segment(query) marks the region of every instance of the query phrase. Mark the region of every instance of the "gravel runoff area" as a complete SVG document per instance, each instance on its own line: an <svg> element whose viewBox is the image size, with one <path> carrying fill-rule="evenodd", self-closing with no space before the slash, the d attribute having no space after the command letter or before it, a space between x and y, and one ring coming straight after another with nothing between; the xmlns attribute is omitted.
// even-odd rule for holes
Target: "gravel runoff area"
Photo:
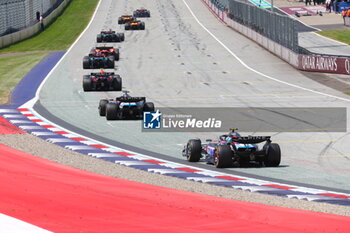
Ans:
<svg viewBox="0 0 350 233"><path fill-rule="evenodd" d="M9 134L7 135L0 135L0 143L25 152L46 159L62 164L84 170L109 176L143 183L198 193L225 198L250 202L255 202L275 206L280 206L290 208L294 208L318 212L327 213L346 216L350 216L350 207L300 200L283 198L276 196L267 195L218 186L186 180L178 178L151 173L136 169L119 165L94 158L75 152L63 148L45 141L30 134Z"/></svg>

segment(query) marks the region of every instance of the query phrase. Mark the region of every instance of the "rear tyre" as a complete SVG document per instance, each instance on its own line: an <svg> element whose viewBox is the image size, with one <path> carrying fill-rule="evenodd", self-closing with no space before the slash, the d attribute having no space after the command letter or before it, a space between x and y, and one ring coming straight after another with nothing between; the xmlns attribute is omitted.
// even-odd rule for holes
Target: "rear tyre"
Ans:
<svg viewBox="0 0 350 233"><path fill-rule="evenodd" d="M122 33L117 33L116 35L115 42L122 42Z"/></svg>
<svg viewBox="0 0 350 233"><path fill-rule="evenodd" d="M141 31L142 30L145 30L145 23L143 21L140 26Z"/></svg>
<svg viewBox="0 0 350 233"><path fill-rule="evenodd" d="M119 54L119 50L118 48L115 52L114 57L116 61L119 61L119 57L120 53Z"/></svg>
<svg viewBox="0 0 350 233"><path fill-rule="evenodd" d="M124 41L125 40L125 36L124 33L120 33L121 35L121 41Z"/></svg>
<svg viewBox="0 0 350 233"><path fill-rule="evenodd" d="M83 61L83 69L89 69L90 68L90 64L89 57L88 56L84 56Z"/></svg>
<svg viewBox="0 0 350 233"><path fill-rule="evenodd" d="M125 26L125 30L130 30L130 27L127 23Z"/></svg>
<svg viewBox="0 0 350 233"><path fill-rule="evenodd" d="M92 80L90 76L88 75L84 75L83 78L83 89L85 92L93 90L92 89Z"/></svg>
<svg viewBox="0 0 350 233"><path fill-rule="evenodd" d="M275 167L279 166L281 159L281 153L279 145L276 143L272 143L268 146L267 153L265 163L266 166L269 167Z"/></svg>
<svg viewBox="0 0 350 233"><path fill-rule="evenodd" d="M115 66L114 62L115 60L115 56L111 55L113 56L109 56L109 58L107 66L109 68L114 68Z"/></svg>
<svg viewBox="0 0 350 233"><path fill-rule="evenodd" d="M101 34L98 34L97 37L96 41L98 42L96 43L101 43L102 42L102 38Z"/></svg>
<svg viewBox="0 0 350 233"><path fill-rule="evenodd" d="M109 120L116 120L117 118L117 110L118 112L117 107L118 107L116 103L107 103L106 108L106 119Z"/></svg>
<svg viewBox="0 0 350 233"><path fill-rule="evenodd" d="M106 106L108 102L108 100L106 99L101 99L99 103L99 109L98 107L99 111L99 115L102 116L106 116Z"/></svg>
<svg viewBox="0 0 350 233"><path fill-rule="evenodd" d="M217 149L217 157L214 162L216 167L219 168L223 168L232 167L233 165L233 153L229 145L219 145Z"/></svg>
<svg viewBox="0 0 350 233"><path fill-rule="evenodd" d="M151 102L146 102L144 105L143 110L147 112L151 112L155 111L155 108L153 103Z"/></svg>
<svg viewBox="0 0 350 233"><path fill-rule="evenodd" d="M190 162L198 162L200 160L201 156L202 147L201 144L201 140L197 139L193 139L189 140L186 146L188 151L187 152L187 160Z"/></svg>
<svg viewBox="0 0 350 233"><path fill-rule="evenodd" d="M119 75L115 75L114 77L113 84L113 90L116 91L121 91L122 89L122 80L120 76Z"/></svg>
<svg viewBox="0 0 350 233"><path fill-rule="evenodd" d="M118 20L118 24L123 24L122 20L119 18Z"/></svg>

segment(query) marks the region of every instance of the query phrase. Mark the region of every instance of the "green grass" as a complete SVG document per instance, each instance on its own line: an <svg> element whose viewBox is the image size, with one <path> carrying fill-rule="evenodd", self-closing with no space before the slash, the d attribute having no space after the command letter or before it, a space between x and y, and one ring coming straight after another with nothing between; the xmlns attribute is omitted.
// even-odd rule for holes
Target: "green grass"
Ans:
<svg viewBox="0 0 350 233"><path fill-rule="evenodd" d="M0 59L0 104L7 104L11 92L17 84L24 76L27 73L47 55L49 51L67 50L88 24L98 2L98 0L72 0L71 2L57 19L42 32L31 38L17 43L6 48L0 49L0 54L11 54L24 52L28 52L32 54L3 57ZM32 53L30 52L41 51L38 53Z"/></svg>
<svg viewBox="0 0 350 233"><path fill-rule="evenodd" d="M57 18L54 22L41 33L31 38L21 42L17 43L6 48L0 50L0 54L7 53L12 53L30 51L45 51L66 50L70 46L83 30L89 22L91 17L98 2L98 0L72 0L71 2L64 11L61 16Z"/></svg>
<svg viewBox="0 0 350 233"><path fill-rule="evenodd" d="M15 56L5 57L0 58L0 65L1 63L0 70L0 104L5 104L8 102L8 98L10 94L13 89L22 78L38 63L49 53L42 52L28 55Z"/></svg>
<svg viewBox="0 0 350 233"><path fill-rule="evenodd" d="M350 30L342 30L338 31L324 31L316 32L323 36L328 37L341 42L348 44L350 44Z"/></svg>

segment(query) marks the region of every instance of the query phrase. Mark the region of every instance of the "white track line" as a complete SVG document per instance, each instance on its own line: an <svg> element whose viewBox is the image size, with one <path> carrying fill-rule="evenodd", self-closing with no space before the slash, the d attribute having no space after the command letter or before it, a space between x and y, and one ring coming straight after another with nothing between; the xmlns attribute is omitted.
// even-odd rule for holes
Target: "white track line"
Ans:
<svg viewBox="0 0 350 233"><path fill-rule="evenodd" d="M0 213L0 222L1 224L0 233L14 233L18 232L31 233L53 233L50 231L46 230L39 227L23 221L4 214Z"/></svg>
<svg viewBox="0 0 350 233"><path fill-rule="evenodd" d="M48 78L55 70L62 61L75 45L90 26L92 23L94 19L102 1L103 0L100 0L95 9L94 13L91 18L88 25L86 27L81 33L79 36L73 43L66 52L57 63L51 70L44 79L41 83L37 90L34 98L23 104L20 108L32 108L39 98L39 94L43 86L46 82Z"/></svg>
<svg viewBox="0 0 350 233"><path fill-rule="evenodd" d="M258 71L249 66L243 61L233 52L222 42L210 31L201 23L192 10L187 3L186 0L182 0L184 4L185 4L189 11L200 26L210 35L223 47L236 59L245 67L251 71L259 75L274 81L299 89L321 95L334 98L348 102L350 102L350 99L345 98L317 91L300 86L290 83L272 77Z"/></svg>

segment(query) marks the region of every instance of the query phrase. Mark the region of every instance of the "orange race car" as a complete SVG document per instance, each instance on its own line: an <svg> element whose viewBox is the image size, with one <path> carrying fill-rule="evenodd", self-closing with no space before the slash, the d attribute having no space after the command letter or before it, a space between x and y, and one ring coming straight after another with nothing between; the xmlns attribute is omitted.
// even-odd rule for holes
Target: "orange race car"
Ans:
<svg viewBox="0 0 350 233"><path fill-rule="evenodd" d="M139 20L136 20L128 22L125 24L125 30L144 30L145 28L145 23Z"/></svg>
<svg viewBox="0 0 350 233"><path fill-rule="evenodd" d="M136 18L131 15L122 15L122 16L118 18L118 24L124 24L131 21L136 20Z"/></svg>

